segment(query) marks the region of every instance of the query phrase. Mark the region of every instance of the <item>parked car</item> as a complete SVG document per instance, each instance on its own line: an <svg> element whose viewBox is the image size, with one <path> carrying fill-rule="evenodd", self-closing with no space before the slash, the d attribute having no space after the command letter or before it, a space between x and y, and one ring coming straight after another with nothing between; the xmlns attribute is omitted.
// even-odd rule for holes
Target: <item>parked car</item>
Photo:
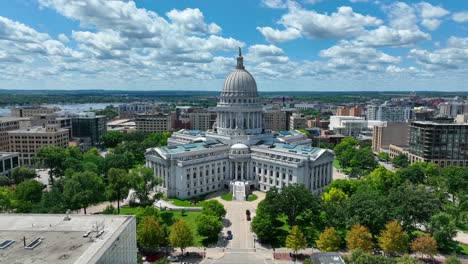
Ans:
<svg viewBox="0 0 468 264"><path fill-rule="evenodd" d="M248 221L251 221L251 217L249 213L246 217L247 222Z"/></svg>
<svg viewBox="0 0 468 264"><path fill-rule="evenodd" d="M247 209L246 211L246 215L250 216L251 214L250 210Z"/></svg>
<svg viewBox="0 0 468 264"><path fill-rule="evenodd" d="M231 230L227 231L227 238L226 236L227 240L232 240L233 236L231 231L229 231Z"/></svg>
<svg viewBox="0 0 468 264"><path fill-rule="evenodd" d="M179 262L180 260L181 259L177 256L168 256L167 259L172 262Z"/></svg>

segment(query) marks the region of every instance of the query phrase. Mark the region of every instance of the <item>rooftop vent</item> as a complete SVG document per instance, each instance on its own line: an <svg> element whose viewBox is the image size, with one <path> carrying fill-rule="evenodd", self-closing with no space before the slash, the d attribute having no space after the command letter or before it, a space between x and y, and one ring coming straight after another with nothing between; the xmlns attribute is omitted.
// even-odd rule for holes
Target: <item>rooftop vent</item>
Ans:
<svg viewBox="0 0 468 264"><path fill-rule="evenodd" d="M6 240L1 243L0 244L0 249L4 249L8 247L15 242L12 240Z"/></svg>
<svg viewBox="0 0 468 264"><path fill-rule="evenodd" d="M38 246L38 245L42 243L43 237L40 237L33 240L33 241L25 246L25 249L33 249Z"/></svg>

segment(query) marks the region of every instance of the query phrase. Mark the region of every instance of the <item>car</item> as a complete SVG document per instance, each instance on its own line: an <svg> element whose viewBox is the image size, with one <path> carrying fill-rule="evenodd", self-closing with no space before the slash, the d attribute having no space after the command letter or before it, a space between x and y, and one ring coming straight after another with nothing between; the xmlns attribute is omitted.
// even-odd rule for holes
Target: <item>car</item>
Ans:
<svg viewBox="0 0 468 264"><path fill-rule="evenodd" d="M246 215L250 216L251 214L250 210L247 209L246 211Z"/></svg>
<svg viewBox="0 0 468 264"><path fill-rule="evenodd" d="M227 231L227 238L226 236L227 240L232 240L233 236L231 231L229 231L231 230Z"/></svg>
<svg viewBox="0 0 468 264"><path fill-rule="evenodd" d="M247 221L251 221L251 216L249 215L247 215L246 218Z"/></svg>
<svg viewBox="0 0 468 264"><path fill-rule="evenodd" d="M172 262L179 262L180 258L177 256L168 256L167 259Z"/></svg>

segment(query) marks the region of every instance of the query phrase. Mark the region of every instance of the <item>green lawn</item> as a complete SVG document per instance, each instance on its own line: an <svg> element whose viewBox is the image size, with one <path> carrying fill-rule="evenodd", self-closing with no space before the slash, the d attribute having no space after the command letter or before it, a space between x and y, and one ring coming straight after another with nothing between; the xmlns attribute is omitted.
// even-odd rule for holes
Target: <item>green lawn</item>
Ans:
<svg viewBox="0 0 468 264"><path fill-rule="evenodd" d="M247 197L247 201L254 201L258 199L258 196L254 194L252 194Z"/></svg>
<svg viewBox="0 0 468 264"><path fill-rule="evenodd" d="M181 215L181 211L170 211L166 210L161 212L161 217L163 221L168 227L170 231L174 222L181 219L185 220L191 228L194 233L194 246L199 246L197 247L203 246L202 242L203 238L198 234L197 229L197 225L196 220L197 216L201 214L201 212L186 211L184 216ZM135 215L142 214L145 208L142 207L121 207L120 214L125 215Z"/></svg>
<svg viewBox="0 0 468 264"><path fill-rule="evenodd" d="M228 193L221 195L221 198L226 201L232 201L233 196L231 192L228 192Z"/></svg>
<svg viewBox="0 0 468 264"><path fill-rule="evenodd" d="M464 233L468 233L468 223L459 223L457 226L457 228L461 231L466 232Z"/></svg>
<svg viewBox="0 0 468 264"><path fill-rule="evenodd" d="M183 200L175 198L164 198L165 201L169 201L173 203L174 205L184 207L202 207L203 204L206 198L209 194L205 194L194 198L191 198L187 200ZM198 204L191 204L192 201L198 201Z"/></svg>

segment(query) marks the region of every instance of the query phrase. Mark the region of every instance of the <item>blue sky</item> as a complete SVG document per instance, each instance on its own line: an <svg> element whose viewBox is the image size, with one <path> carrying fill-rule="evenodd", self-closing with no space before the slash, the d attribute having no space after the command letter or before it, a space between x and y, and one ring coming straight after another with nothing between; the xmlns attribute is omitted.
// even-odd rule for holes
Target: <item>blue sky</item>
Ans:
<svg viewBox="0 0 468 264"><path fill-rule="evenodd" d="M242 46L246 68L255 76L260 91L286 91L290 90L327 91L373 90L398 91L435 90L467 91L468 57L468 1L457 1L321 0L177 0L139 0L135 1L79 0L12 0L0 2L0 89L86 89L163 90L173 89L196 90L220 90L224 79L234 66L238 46Z"/></svg>

